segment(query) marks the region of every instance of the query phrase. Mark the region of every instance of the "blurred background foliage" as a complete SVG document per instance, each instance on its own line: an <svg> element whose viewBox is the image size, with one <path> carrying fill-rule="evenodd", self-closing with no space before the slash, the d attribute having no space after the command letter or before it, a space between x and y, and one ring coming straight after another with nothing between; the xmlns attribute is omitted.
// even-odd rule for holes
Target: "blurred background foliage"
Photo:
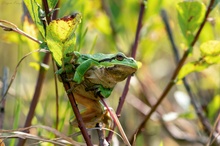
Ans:
<svg viewBox="0 0 220 146"><path fill-rule="evenodd" d="M147 113L149 107L155 103L169 81L175 66L174 55L159 11L163 9L167 12L171 29L174 37L175 43L181 56L187 48L187 43L180 29L177 16L177 4L182 0L156 0L158 1L149 0L146 5L142 28L136 58L142 65L132 79L128 96L121 115L120 120L128 137L132 135ZM90 0L86 1L66 0L61 0L59 4L59 18L79 11L83 17L82 21L77 30L77 45L82 53L114 53L121 51L129 55L135 36L140 7L140 1L136 0L125 0L121 1L115 0L108 1L102 0ZM137 145L148 145L152 146L162 145L167 146L196 145L204 145L208 138L203 129L201 122L198 118L196 112L190 103L190 99L182 83L178 82L165 99L142 131L141 135L137 137ZM38 71L38 65L40 62L43 54L34 53L33 55L26 58L21 64L12 87L9 91L5 108L5 112L4 129L14 129L23 126L29 109L30 103L35 87ZM196 102L201 106L204 113L209 122L213 125L219 113L220 107L220 83L219 64L210 67L199 73L191 73L188 77L191 89L196 98ZM3 77L3 67L9 68L9 77L11 77L19 60L27 53L39 47L35 42L30 41L23 37L13 32L7 32L0 29L0 56L1 60L0 69L0 77ZM56 118L55 109L55 96L54 73L51 65L50 65L40 98L32 124L37 125L42 124L54 127ZM35 26L23 17L23 5L21 0L0 0L0 19L10 21L29 34L40 39L40 37ZM219 6L217 5L212 11L198 40L187 62L198 60L200 55L199 46L204 42L211 40L219 40L220 25ZM59 92L59 126L58 130L64 133L69 134L77 131L69 125L69 119L73 114L61 83L58 84ZM107 99L108 105L116 109L121 92L123 89L125 82L117 84L112 95ZM45 135L44 131L32 130L31 132L40 135ZM13 145L15 142L8 138L5 143ZM209 0L198 0L208 6Z"/></svg>

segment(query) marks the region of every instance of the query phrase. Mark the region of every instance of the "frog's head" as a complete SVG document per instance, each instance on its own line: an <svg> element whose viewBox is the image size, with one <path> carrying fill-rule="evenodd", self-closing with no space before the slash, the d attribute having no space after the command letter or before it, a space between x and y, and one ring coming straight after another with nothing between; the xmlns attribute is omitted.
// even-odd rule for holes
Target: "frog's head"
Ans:
<svg viewBox="0 0 220 146"><path fill-rule="evenodd" d="M129 76L129 75L133 75L137 70L138 68L137 63L134 59L130 57L126 57L123 53L119 52L110 59L111 58L100 60L100 63L105 66L105 70L108 74L112 76L115 81L119 82L123 80Z"/></svg>

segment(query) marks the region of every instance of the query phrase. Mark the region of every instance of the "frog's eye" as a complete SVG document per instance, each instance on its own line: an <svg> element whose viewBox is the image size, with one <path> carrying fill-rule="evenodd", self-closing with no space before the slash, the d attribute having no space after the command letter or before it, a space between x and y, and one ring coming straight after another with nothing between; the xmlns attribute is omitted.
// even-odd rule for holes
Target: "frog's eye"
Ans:
<svg viewBox="0 0 220 146"><path fill-rule="evenodd" d="M117 53L116 58L118 61L123 61L124 57L125 58L122 54L118 54Z"/></svg>

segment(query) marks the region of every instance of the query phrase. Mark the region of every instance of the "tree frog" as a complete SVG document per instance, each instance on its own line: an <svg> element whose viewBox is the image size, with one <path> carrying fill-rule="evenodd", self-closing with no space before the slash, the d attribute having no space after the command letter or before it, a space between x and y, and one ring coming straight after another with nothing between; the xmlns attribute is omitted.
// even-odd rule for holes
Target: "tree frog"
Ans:
<svg viewBox="0 0 220 146"><path fill-rule="evenodd" d="M132 58L126 57L123 53L111 54L106 54L98 53L93 55L81 54L76 51L66 55L68 56L64 62L64 68L61 68L57 73L61 73L65 72L70 83L72 87L71 91L76 99L77 103L81 104L85 107L85 111L81 113L83 120L87 127L93 127L97 123L104 120L108 119L107 113L104 109L102 105L99 101L100 96L105 98L109 97L114 87L118 82L122 81L130 75L134 74L138 68L136 61ZM72 125L76 126L76 120L74 119L70 121Z"/></svg>
<svg viewBox="0 0 220 146"><path fill-rule="evenodd" d="M120 52L116 54L106 54L98 53L93 55L87 54L82 54L82 55L78 52L74 51L74 52L67 54L67 58L66 61L68 62L64 62L66 68L59 70L58 73L62 73L65 69L66 72L75 72L72 81L78 83L76 84L80 84L85 78L92 83L97 85L90 88L92 89L96 88L99 93L105 98L109 97L113 88L116 84L118 82L122 81L130 75L132 75L137 69L137 64L135 60L133 58L127 57L122 53Z"/></svg>

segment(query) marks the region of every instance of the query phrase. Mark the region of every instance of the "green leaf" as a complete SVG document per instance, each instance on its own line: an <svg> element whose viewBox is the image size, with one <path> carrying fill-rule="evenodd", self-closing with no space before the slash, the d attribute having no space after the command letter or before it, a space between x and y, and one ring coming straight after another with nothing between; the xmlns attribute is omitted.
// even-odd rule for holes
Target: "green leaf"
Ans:
<svg viewBox="0 0 220 146"><path fill-rule="evenodd" d="M186 64L182 67L178 76L178 79L181 79L187 75L193 72L198 72L203 70L214 64L216 64L220 62L220 41L212 40L210 41L208 41L200 45L200 49L201 55L200 59L198 61L192 62Z"/></svg>
<svg viewBox="0 0 220 146"><path fill-rule="evenodd" d="M41 20L42 14L43 16L43 11L38 3L34 0L24 0L24 2L32 18L32 19L41 33L43 37L44 38L45 38L45 34L44 25L42 21Z"/></svg>
<svg viewBox="0 0 220 146"><path fill-rule="evenodd" d="M204 56L215 56L220 54L220 41L212 40L210 41L208 41L202 44L201 43L200 49L201 55Z"/></svg>
<svg viewBox="0 0 220 146"><path fill-rule="evenodd" d="M203 70L207 68L209 65L202 61L197 61L195 62L191 62L184 65L181 69L178 75L177 79L180 80L186 76L187 75L193 72L198 72Z"/></svg>
<svg viewBox="0 0 220 146"><path fill-rule="evenodd" d="M53 8L51 9L55 8L56 4L57 4L58 0L47 0L48 2L49 8Z"/></svg>
<svg viewBox="0 0 220 146"><path fill-rule="evenodd" d="M205 5L201 2L197 1L186 1L178 3L177 7L178 15L178 19L181 30L188 43L188 45L191 43L194 37L195 30L199 27L204 17L206 9Z"/></svg>
<svg viewBox="0 0 220 146"><path fill-rule="evenodd" d="M75 14L70 16L67 16L60 19L54 20L50 23L46 30L47 32L46 40L50 51L52 52L54 58L58 65L62 66L62 58L65 57L66 53L71 52L75 50L76 37L75 36L75 31L77 27L77 26L81 21L82 16L78 13Z"/></svg>
<svg viewBox="0 0 220 146"><path fill-rule="evenodd" d="M219 62L220 62L220 41L212 40L210 41L208 41L202 44L201 43L200 49L201 55L203 59L204 59L206 63L211 64L215 64Z"/></svg>

